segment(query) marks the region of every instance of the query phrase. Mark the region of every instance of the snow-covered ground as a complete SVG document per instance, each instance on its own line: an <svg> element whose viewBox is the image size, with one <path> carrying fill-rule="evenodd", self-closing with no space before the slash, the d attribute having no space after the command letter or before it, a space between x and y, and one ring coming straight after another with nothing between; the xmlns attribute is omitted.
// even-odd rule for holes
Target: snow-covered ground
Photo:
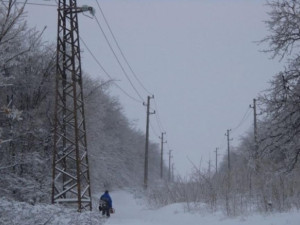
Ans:
<svg viewBox="0 0 300 225"><path fill-rule="evenodd" d="M166 206L158 209L152 210L147 209L146 207L140 204L129 194L123 191L120 191L111 193L114 203L113 207L115 207L116 211L106 223L108 225L202 225L200 224L207 225L300 225L300 212L296 211L287 213L277 213L265 215L254 215L245 217L245 216L234 218L228 218L221 212L212 214L207 212L193 213L184 212L185 205L179 203Z"/></svg>
<svg viewBox="0 0 300 225"><path fill-rule="evenodd" d="M13 201L9 201L4 198L0 198L0 225L100 225L104 224L104 219L100 216L98 211L89 212L77 213L76 209L67 209L63 207L55 205L45 204L31 205L27 203L17 202Z"/></svg>
<svg viewBox="0 0 300 225"><path fill-rule="evenodd" d="M116 210L116 213L111 215L109 219L103 218L94 206L94 212L77 213L76 210L68 209L59 206L42 204L32 206L26 203L12 202L4 198L0 198L0 224L7 225L13 224L18 225L31 225L35 224L42 225L117 225L207 225L300 225L300 212L296 211L285 213L276 213L261 215L242 216L234 218L227 218L223 213L219 212L212 214L204 210L199 213L189 213L184 210L185 205L179 203L170 205L157 209L148 209L143 202L143 198L135 199L132 194L127 191L116 191L111 193L113 200L113 206ZM97 206L97 199L93 203Z"/></svg>

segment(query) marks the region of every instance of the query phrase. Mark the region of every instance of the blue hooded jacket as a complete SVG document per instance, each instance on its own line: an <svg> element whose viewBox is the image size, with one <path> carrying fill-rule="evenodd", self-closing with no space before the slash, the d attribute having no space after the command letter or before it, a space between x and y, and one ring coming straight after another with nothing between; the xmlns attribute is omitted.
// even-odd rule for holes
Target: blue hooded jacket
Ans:
<svg viewBox="0 0 300 225"><path fill-rule="evenodd" d="M107 202L110 209L111 207L112 209L112 200L107 190L100 198L102 200Z"/></svg>

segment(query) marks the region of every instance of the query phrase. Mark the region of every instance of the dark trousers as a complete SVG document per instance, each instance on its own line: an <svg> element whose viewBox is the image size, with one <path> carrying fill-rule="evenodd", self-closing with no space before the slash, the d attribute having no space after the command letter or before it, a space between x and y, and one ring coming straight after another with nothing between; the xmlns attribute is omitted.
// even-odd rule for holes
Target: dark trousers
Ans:
<svg viewBox="0 0 300 225"><path fill-rule="evenodd" d="M102 215L107 215L105 216L110 217L110 212L109 207L104 207L102 211Z"/></svg>

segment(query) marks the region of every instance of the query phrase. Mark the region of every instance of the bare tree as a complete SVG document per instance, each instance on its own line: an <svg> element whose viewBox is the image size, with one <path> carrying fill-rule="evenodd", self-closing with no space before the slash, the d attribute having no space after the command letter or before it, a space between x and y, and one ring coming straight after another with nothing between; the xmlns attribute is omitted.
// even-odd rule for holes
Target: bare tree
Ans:
<svg viewBox="0 0 300 225"><path fill-rule="evenodd" d="M270 33L263 41L269 43L269 49L265 51L273 53L273 57L278 56L282 58L287 55L293 54L293 53L297 54L299 47L298 43L300 39L300 0L275 0L273 1L268 1L267 4L270 8L269 14L270 18L266 23Z"/></svg>

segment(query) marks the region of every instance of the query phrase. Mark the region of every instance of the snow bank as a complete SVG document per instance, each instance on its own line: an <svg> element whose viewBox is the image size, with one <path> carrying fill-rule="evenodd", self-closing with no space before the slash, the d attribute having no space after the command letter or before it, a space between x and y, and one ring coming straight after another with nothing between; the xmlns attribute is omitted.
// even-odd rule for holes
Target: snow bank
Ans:
<svg viewBox="0 0 300 225"><path fill-rule="evenodd" d="M10 201L4 198L0 198L0 225L8 225L12 224L17 225L77 225L99 225L104 224L105 219L101 217L99 213L96 209L92 212L87 212L79 213L74 209L68 209L58 205L50 205L45 204L31 205L27 203L21 202Z"/></svg>

